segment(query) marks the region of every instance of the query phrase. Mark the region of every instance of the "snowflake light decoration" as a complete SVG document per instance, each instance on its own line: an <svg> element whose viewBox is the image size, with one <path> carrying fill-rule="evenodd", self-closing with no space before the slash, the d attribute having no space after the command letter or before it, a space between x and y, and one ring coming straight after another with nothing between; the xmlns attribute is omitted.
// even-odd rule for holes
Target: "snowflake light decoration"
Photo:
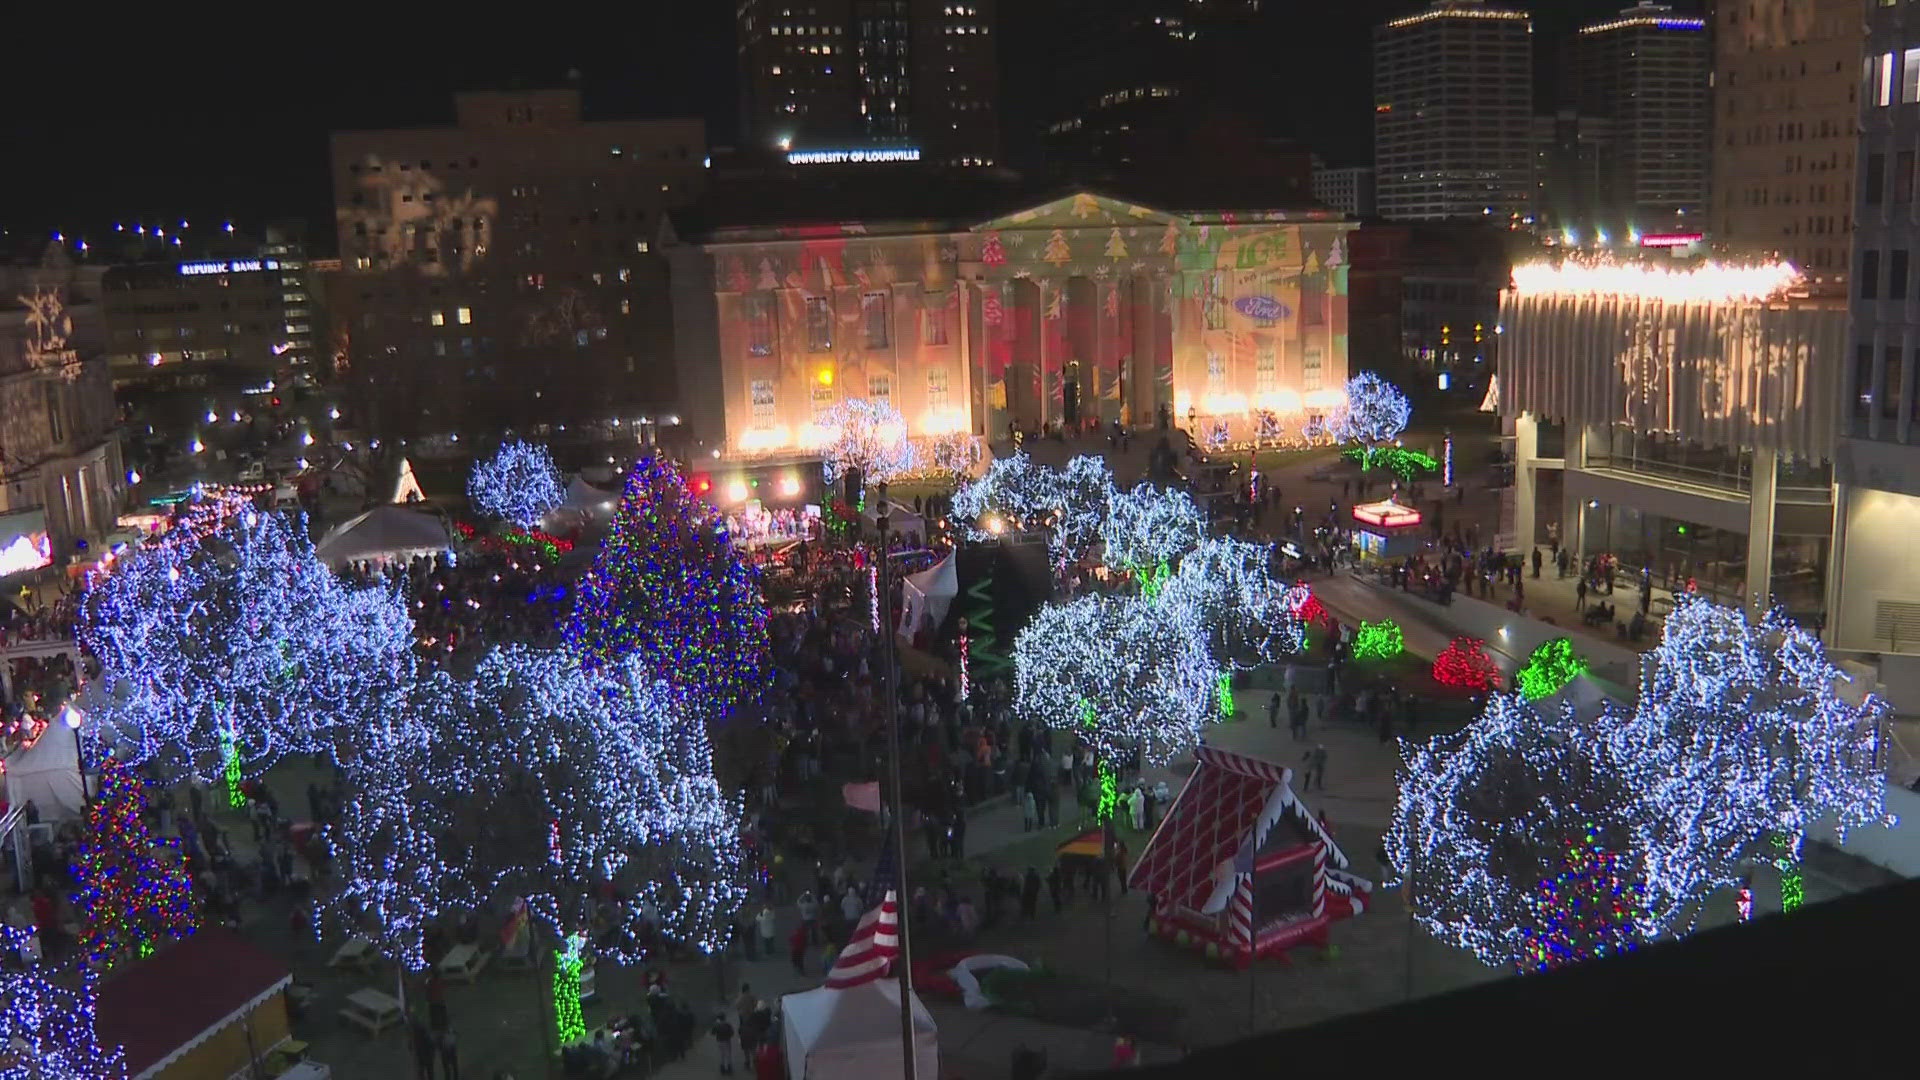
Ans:
<svg viewBox="0 0 1920 1080"><path fill-rule="evenodd" d="M1116 494L1101 528L1105 564L1116 569L1142 570L1170 562L1198 545L1206 531L1206 518L1187 494L1177 489L1161 488L1143 483L1129 491Z"/></svg>
<svg viewBox="0 0 1920 1080"><path fill-rule="evenodd" d="M870 485L890 481L914 469L916 451L909 439L907 425L900 413L887 403L859 398L842 399L820 414L813 423L826 436L820 451L829 482L835 482L849 470L857 471L863 484Z"/></svg>
<svg viewBox="0 0 1920 1080"><path fill-rule="evenodd" d="M565 491L560 474L546 446L514 440L502 444L493 456L474 465L466 488L472 505L483 513L499 518L524 529L530 529L565 501Z"/></svg>

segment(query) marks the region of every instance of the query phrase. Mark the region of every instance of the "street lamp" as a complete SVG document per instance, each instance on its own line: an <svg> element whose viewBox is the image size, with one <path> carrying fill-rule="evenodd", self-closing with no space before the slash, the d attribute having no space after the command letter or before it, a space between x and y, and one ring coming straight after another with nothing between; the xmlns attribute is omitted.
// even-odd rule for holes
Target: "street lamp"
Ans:
<svg viewBox="0 0 1920 1080"><path fill-rule="evenodd" d="M76 758L76 770L82 791L83 800L88 797L84 753L80 729L85 716L69 701L62 708L61 717L67 728L73 733Z"/></svg>
<svg viewBox="0 0 1920 1080"><path fill-rule="evenodd" d="M887 483L877 484L878 503L876 521L879 536L877 590L886 613L881 630L884 677L884 718L888 734L889 766L893 806L892 836L888 840L895 845L896 906L899 953L895 965L899 976L900 1014L904 1080L916 1080L915 1034L913 1024L911 959L904 795L901 777L897 665L888 576L890 508Z"/></svg>

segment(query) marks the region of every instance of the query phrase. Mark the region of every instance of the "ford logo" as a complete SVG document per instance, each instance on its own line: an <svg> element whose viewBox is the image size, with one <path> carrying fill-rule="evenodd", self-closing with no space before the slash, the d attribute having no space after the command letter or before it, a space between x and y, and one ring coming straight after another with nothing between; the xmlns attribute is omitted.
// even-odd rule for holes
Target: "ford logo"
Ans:
<svg viewBox="0 0 1920 1080"><path fill-rule="evenodd" d="M1286 305L1273 297L1265 296L1249 296L1234 301L1234 307L1240 314L1250 319L1262 321L1277 321L1287 319L1291 313Z"/></svg>

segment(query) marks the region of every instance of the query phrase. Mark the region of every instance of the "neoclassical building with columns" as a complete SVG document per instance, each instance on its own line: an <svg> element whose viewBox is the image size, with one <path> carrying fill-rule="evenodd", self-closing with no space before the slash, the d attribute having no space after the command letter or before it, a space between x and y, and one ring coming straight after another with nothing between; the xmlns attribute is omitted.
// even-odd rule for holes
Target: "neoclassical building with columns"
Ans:
<svg viewBox="0 0 1920 1080"><path fill-rule="evenodd" d="M798 460L827 437L814 420L841 398L883 399L900 412L916 438L959 431L994 438L1062 423L1154 424L1163 410L1176 421L1221 424L1247 439L1262 420L1289 433L1338 404L1348 374L1347 235L1355 226L1333 210L1167 210L1080 191L1006 214L943 220L872 219L815 224L750 224L713 225L669 237L680 401L697 440L729 461Z"/></svg>

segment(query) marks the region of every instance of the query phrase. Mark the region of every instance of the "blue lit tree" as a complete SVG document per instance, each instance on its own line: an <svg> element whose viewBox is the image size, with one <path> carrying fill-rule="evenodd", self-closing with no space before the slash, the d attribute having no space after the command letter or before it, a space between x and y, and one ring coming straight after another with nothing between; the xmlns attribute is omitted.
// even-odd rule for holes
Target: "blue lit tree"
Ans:
<svg viewBox="0 0 1920 1080"><path fill-rule="evenodd" d="M593 667L610 668L633 656L650 678L666 681L704 716L720 715L755 691L767 651L766 612L754 573L736 553L718 511L693 496L676 466L661 457L642 458L631 472L604 546L576 591L576 604L564 628L565 638Z"/></svg>
<svg viewBox="0 0 1920 1080"><path fill-rule="evenodd" d="M474 465L467 486L470 503L483 514L499 518L522 528L531 528L565 500L565 492L561 474L546 446L513 440L502 444L493 456Z"/></svg>
<svg viewBox="0 0 1920 1080"><path fill-rule="evenodd" d="M101 1044L97 1031L96 996L91 975L65 971L34 963L23 970L8 970L0 974L0 1077L4 1080L124 1080L127 1074L123 1050L118 1046ZM28 932L9 926L0 928L0 947L17 956L27 946Z"/></svg>
<svg viewBox="0 0 1920 1080"><path fill-rule="evenodd" d="M1393 442L1405 429L1411 417L1411 404L1406 395L1391 383L1372 372L1363 372L1351 377L1346 388L1346 400L1336 411L1329 424L1334 437L1340 441L1353 443L1359 448L1363 468L1370 469L1378 449Z"/></svg>
<svg viewBox="0 0 1920 1080"><path fill-rule="evenodd" d="M169 772L206 781L256 775L288 753L337 752L391 696L410 683L414 669L413 626L403 598L393 586L354 587L333 574L316 556L303 517L247 510L193 543L163 544L132 553L91 586L82 605L78 634L102 666L102 689L91 705L89 719L102 729L97 737L119 749L131 764L155 760Z"/></svg>

